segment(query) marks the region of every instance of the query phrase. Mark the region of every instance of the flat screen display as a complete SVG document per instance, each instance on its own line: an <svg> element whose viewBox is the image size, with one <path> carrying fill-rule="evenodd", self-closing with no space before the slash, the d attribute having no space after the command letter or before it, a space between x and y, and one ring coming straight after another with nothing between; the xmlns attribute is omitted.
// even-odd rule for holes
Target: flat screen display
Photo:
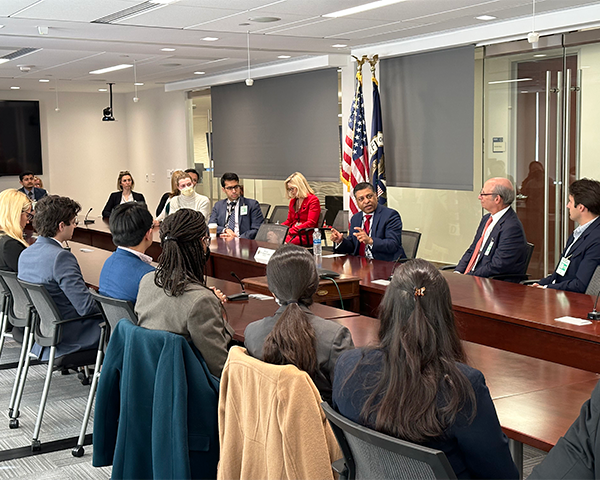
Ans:
<svg viewBox="0 0 600 480"><path fill-rule="evenodd" d="M42 160L39 103L38 101L12 101L0 100L0 176L17 175L24 171L31 171L37 175L42 174Z"/></svg>

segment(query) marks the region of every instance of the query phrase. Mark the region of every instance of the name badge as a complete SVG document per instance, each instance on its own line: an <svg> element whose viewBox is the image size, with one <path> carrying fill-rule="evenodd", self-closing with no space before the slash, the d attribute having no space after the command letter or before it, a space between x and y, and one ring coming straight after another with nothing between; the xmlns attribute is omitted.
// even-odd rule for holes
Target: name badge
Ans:
<svg viewBox="0 0 600 480"><path fill-rule="evenodd" d="M240 209L240 215L247 215L248 208L247 205L242 205Z"/></svg>
<svg viewBox="0 0 600 480"><path fill-rule="evenodd" d="M564 276L570 264L570 260L568 258L562 257L560 262L556 270L556 273L561 276Z"/></svg>
<svg viewBox="0 0 600 480"><path fill-rule="evenodd" d="M491 239L489 244L487 248L484 253L485 256L488 256L490 253L492 249L494 244L494 240L492 239Z"/></svg>

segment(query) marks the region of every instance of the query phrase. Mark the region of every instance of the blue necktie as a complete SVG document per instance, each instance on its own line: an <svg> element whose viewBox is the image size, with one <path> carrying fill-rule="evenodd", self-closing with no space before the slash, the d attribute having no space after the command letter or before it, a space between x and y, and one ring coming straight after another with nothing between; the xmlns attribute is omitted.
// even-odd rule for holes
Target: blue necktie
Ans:
<svg viewBox="0 0 600 480"><path fill-rule="evenodd" d="M228 222L226 228L231 229L229 230L235 231L235 210L236 202L231 202L229 206L230 206L230 210Z"/></svg>

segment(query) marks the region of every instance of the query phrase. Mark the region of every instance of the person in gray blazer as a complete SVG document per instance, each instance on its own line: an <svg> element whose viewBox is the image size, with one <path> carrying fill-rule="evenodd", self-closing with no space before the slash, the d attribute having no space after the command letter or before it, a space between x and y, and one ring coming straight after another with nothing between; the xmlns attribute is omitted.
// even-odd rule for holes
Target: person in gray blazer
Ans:
<svg viewBox="0 0 600 480"><path fill-rule="evenodd" d="M280 306L275 315L249 324L245 331L245 346L251 355L268 363L281 365L291 364L310 374L324 401L331 402L334 367L341 353L354 347L350 331L345 327L333 321L324 319L312 314L309 308L319 283L319 278L313 257L307 250L292 244L282 245L273 255L267 266L267 278L269 289L274 295Z"/></svg>
<svg viewBox="0 0 600 480"><path fill-rule="evenodd" d="M97 348L100 335L99 325L102 320L100 312L91 294L87 288L76 258L71 252L63 248L63 242L70 240L78 222L76 217L81 209L80 205L70 198L51 195L43 198L37 203L33 223L35 229L39 235L35 243L23 251L19 258L18 269L18 278L25 281L44 285L56 304L63 319L70 319L78 317L89 317L64 324L62 331L62 338L56 349L56 357L76 352ZM48 360L50 348L36 345L31 351L43 360Z"/></svg>
<svg viewBox="0 0 600 480"><path fill-rule="evenodd" d="M165 218L160 227L160 236L162 252L155 272L147 273L140 282L135 310L139 320L138 324L144 328L167 331L181 335L193 343L200 352L210 371L216 378L220 376L228 354L228 346L233 337L234 331L225 319L221 302L226 298L219 290L211 289L205 285L204 276L205 266L210 253L209 249L210 239L203 214L192 209L180 209Z"/></svg>

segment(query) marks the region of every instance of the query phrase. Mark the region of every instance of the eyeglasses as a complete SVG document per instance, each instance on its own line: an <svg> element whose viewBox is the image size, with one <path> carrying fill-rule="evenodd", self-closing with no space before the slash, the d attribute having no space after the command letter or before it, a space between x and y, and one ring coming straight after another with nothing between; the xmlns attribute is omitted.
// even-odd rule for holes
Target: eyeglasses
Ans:
<svg viewBox="0 0 600 480"><path fill-rule="evenodd" d="M22 214L25 214L27 218L28 221L32 221L34 217L34 214L30 211L22 211Z"/></svg>
<svg viewBox="0 0 600 480"><path fill-rule="evenodd" d="M225 190L230 191L234 191L239 189L240 187L239 183L238 185L224 187Z"/></svg>
<svg viewBox="0 0 600 480"><path fill-rule="evenodd" d="M483 189L479 194L479 196L490 196L494 195L495 196L499 194L494 193L483 193Z"/></svg>
<svg viewBox="0 0 600 480"><path fill-rule="evenodd" d="M288 190L287 191L290 193L291 193L297 190L297 187L290 187L286 189Z"/></svg>
<svg viewBox="0 0 600 480"><path fill-rule="evenodd" d="M362 202L365 200L372 200L375 196L376 195L372 193L364 196L358 197L356 197L357 202L361 203Z"/></svg>

